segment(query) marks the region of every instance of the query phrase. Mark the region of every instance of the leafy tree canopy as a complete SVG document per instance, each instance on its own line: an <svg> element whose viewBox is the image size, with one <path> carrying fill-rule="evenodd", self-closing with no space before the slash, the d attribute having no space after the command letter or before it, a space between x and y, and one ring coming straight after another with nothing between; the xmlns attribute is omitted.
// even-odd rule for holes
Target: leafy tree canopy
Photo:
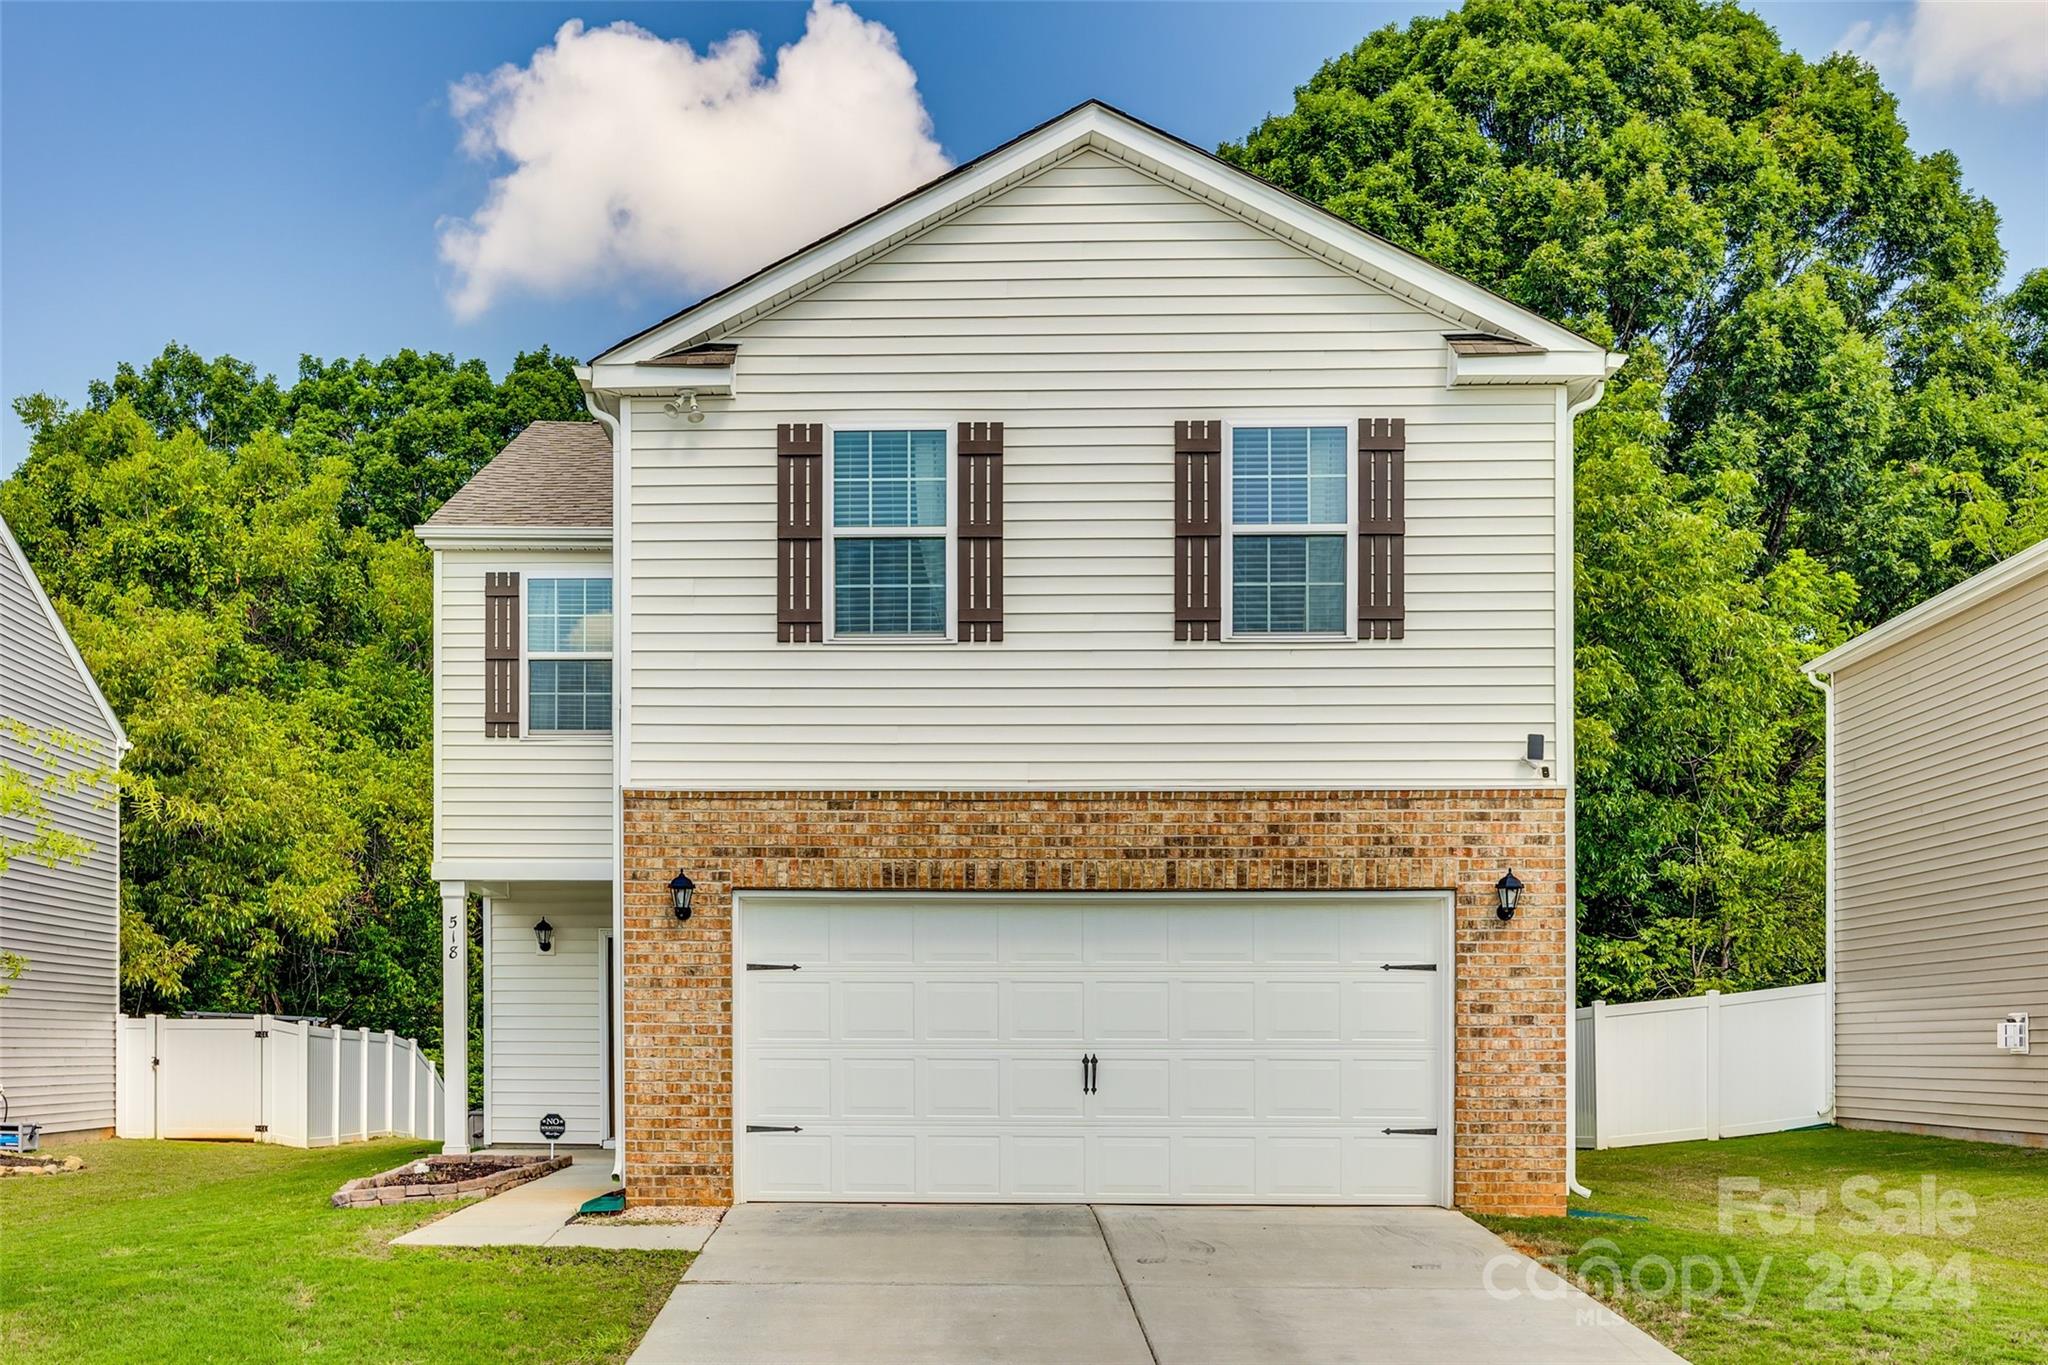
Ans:
<svg viewBox="0 0 2048 1365"><path fill-rule="evenodd" d="M1821 705L1796 671L1799 662L2048 535L2048 270L2035 270L2006 298L1994 207L1965 190L1953 155L1914 153L1892 98L1869 66L1848 55L1808 63L1741 8L1690 0L1470 0L1459 12L1378 31L1316 72L1287 111L1221 151L1228 160L1632 356L1602 405L1580 421L1577 440L1581 995L1617 999L1815 980L1822 970Z"/></svg>
<svg viewBox="0 0 2048 1365"><path fill-rule="evenodd" d="M298 380L286 388L229 356L207 361L175 343L143 367L123 365L75 412L40 394L15 404L33 432L30 458L0 488L0 506L129 733L122 861L124 1005L135 1010L181 1007L305 1012L431 1039L438 1036L438 900L428 873L431 831L431 578L428 554L409 532L529 420L584 415L570 362L545 350L520 356L501 381L480 362L406 351L378 362L302 360Z"/></svg>

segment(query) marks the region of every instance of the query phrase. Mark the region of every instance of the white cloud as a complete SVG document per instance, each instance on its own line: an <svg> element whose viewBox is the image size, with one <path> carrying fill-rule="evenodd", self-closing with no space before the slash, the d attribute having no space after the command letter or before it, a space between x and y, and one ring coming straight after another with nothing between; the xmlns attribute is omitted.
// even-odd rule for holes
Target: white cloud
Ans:
<svg viewBox="0 0 2048 1365"><path fill-rule="evenodd" d="M474 318L512 289L562 294L632 278L651 278L689 289L717 288L843 224L948 169L909 67L889 30L830 0L814 0L801 39L778 50L773 74L764 73L761 41L751 32L734 32L702 54L624 21L593 31L571 20L528 63L468 77L450 87L450 105L469 155L511 163L472 217L440 224L440 252L455 274L448 301L459 318Z"/></svg>
<svg viewBox="0 0 2048 1365"><path fill-rule="evenodd" d="M1853 26L1836 45L1841 50L1856 52L1893 77L1903 75L1914 90L1937 92L1960 86L1999 103L2020 103L2048 93L2048 5L2038 0L1917 0L1905 20L1863 21Z"/></svg>

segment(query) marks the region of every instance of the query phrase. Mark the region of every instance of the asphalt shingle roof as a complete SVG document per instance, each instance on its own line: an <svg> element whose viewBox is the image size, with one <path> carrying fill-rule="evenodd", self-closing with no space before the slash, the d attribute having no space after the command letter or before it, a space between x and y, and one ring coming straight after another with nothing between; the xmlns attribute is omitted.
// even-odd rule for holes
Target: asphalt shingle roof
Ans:
<svg viewBox="0 0 2048 1365"><path fill-rule="evenodd" d="M426 521L428 527L611 527L613 512L612 445L605 428L592 421L537 421L525 428Z"/></svg>

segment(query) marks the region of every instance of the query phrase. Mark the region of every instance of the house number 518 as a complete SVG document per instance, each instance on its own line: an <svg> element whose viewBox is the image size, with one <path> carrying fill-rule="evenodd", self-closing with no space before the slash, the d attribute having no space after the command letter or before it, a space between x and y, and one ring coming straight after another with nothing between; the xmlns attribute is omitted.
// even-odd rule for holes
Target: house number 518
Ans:
<svg viewBox="0 0 2048 1365"><path fill-rule="evenodd" d="M460 936L462 925L460 915L451 913L445 917L444 932L445 957L449 960L454 960L458 957L461 945Z"/></svg>

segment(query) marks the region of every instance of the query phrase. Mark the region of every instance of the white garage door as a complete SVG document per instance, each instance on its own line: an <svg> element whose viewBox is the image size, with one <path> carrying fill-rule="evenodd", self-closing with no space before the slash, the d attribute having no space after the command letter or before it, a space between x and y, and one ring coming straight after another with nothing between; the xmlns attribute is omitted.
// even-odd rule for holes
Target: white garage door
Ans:
<svg viewBox="0 0 2048 1365"><path fill-rule="evenodd" d="M1448 1085L1445 1038L1449 901L1443 894L1315 899L1253 894L1222 899L1113 896L1087 900L848 897L832 902L743 897L737 933L739 1184L742 1199L1023 1201L1447 1203Z"/></svg>

